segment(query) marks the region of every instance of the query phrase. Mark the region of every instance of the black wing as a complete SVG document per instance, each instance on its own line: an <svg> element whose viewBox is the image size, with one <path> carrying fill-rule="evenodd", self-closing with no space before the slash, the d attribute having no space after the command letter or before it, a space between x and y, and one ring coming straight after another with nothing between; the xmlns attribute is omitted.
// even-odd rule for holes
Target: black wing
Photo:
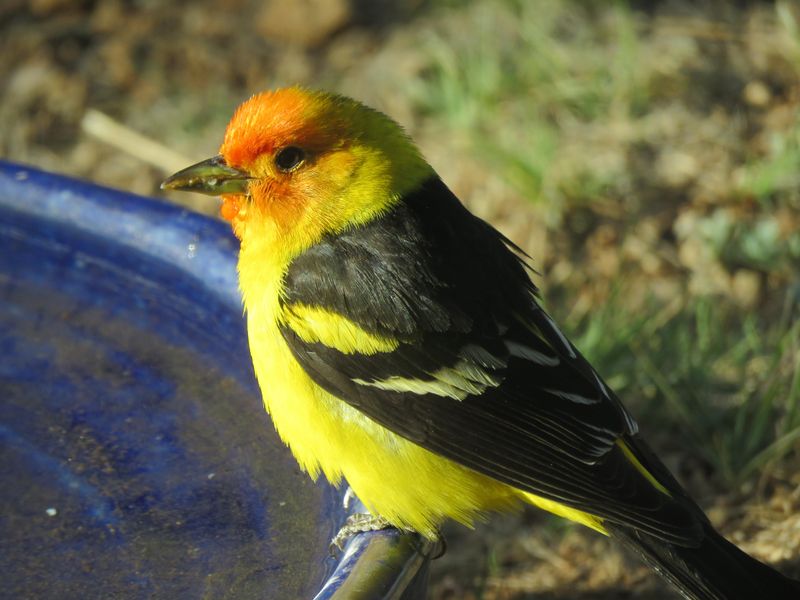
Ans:
<svg viewBox="0 0 800 600"><path fill-rule="evenodd" d="M296 359L320 386L396 433L454 461L516 487L618 523L632 525L671 542L694 543L700 535L696 511L657 459L647 459L660 482L676 489L672 497L661 492L640 473L616 442L621 438L632 439L637 427L616 397L538 305L535 290L517 248L485 222L470 214L438 178L429 181L380 219L323 240L293 262L285 277L284 311L299 305L318 307L345 317L370 333L401 341L395 351L371 354L345 353L322 344L305 342L287 325L281 330Z"/></svg>

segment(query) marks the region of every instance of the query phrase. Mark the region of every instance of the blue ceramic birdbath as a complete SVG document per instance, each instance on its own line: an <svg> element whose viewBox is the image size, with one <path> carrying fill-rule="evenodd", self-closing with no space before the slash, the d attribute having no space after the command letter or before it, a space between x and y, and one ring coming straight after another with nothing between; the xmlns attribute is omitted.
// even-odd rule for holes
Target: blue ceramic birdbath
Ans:
<svg viewBox="0 0 800 600"><path fill-rule="evenodd" d="M107 598L366 599L423 597L429 546L394 531L355 535L341 559L330 559L327 544L345 518L340 491L312 482L299 471L264 413L250 364L235 271L236 243L225 224L174 206L0 161L0 547L3 598Z"/></svg>

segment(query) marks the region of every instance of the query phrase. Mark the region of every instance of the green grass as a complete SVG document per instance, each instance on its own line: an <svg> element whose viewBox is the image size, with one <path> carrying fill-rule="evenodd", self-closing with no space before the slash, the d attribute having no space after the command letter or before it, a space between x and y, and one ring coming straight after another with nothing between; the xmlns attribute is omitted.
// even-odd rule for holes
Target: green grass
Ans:
<svg viewBox="0 0 800 600"><path fill-rule="evenodd" d="M614 173L560 160L565 126L581 126L608 118L623 119L642 110L648 100L643 78L643 63L637 58L639 41L633 15L624 2L616 3L611 11L597 10L590 4L544 0L534 3L516 0L480 3L452 14L443 33L429 36L423 41L429 64L422 80L410 86L419 111L458 132L469 132L474 151L530 199L554 207L557 220L562 203L579 198L591 199L614 179ZM509 126L498 127L500 113ZM470 32L459 36L461 27Z"/></svg>
<svg viewBox="0 0 800 600"><path fill-rule="evenodd" d="M677 310L652 305L633 317L613 300L574 326L576 344L647 426L683 440L710 464L724 481L732 485L740 485L794 449L800 436L800 321L788 298L783 315L773 323L765 324L753 315L743 315L735 308L718 299L698 298Z"/></svg>
<svg viewBox="0 0 800 600"><path fill-rule="evenodd" d="M754 196L762 202L774 201L777 197L789 202L794 208L800 210L800 116L796 116L793 125L786 131L773 133L768 141L768 151L765 156L752 158L745 170L740 189L743 194Z"/></svg>

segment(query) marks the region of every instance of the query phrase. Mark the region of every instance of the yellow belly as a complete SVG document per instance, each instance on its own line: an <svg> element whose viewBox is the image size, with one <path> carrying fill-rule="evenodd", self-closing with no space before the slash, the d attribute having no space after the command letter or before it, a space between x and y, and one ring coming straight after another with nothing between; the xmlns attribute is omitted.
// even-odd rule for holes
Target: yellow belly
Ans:
<svg viewBox="0 0 800 600"><path fill-rule="evenodd" d="M256 373L264 398L265 406L280 437L290 448L301 467L315 478L321 473L332 483L338 484L343 477L370 511L387 519L394 524L433 538L438 526L448 517L469 525L486 510L511 508L518 500L518 493L507 486L434 454L387 430L344 402L330 395L311 380L292 356L277 327L259 322L251 312L248 322L251 349Z"/></svg>
<svg viewBox="0 0 800 600"><path fill-rule="evenodd" d="M280 437L290 448L301 467L315 478L321 473L332 483L338 484L343 477L371 512L382 516L399 527L413 530L432 538L443 521L451 519L470 525L488 511L511 509L522 500L603 532L601 520L591 515L513 488L430 452L387 430L344 402L330 395L311 380L292 356L274 320L260 318L261 313L250 310L248 317L250 344L256 373L264 398L265 406Z"/></svg>

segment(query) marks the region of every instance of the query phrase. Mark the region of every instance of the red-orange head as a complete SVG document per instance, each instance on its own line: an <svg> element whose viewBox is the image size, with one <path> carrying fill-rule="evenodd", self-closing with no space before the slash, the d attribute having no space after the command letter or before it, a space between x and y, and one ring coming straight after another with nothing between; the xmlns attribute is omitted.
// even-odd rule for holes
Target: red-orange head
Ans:
<svg viewBox="0 0 800 600"><path fill-rule="evenodd" d="M244 244L266 243L288 245L292 254L298 253L325 234L367 221L382 213L434 173L399 125L388 117L354 100L334 94L292 87L254 95L237 109L229 124L218 156L175 174L165 182L164 187L199 191L223 196L222 216L233 223L234 230Z"/></svg>

